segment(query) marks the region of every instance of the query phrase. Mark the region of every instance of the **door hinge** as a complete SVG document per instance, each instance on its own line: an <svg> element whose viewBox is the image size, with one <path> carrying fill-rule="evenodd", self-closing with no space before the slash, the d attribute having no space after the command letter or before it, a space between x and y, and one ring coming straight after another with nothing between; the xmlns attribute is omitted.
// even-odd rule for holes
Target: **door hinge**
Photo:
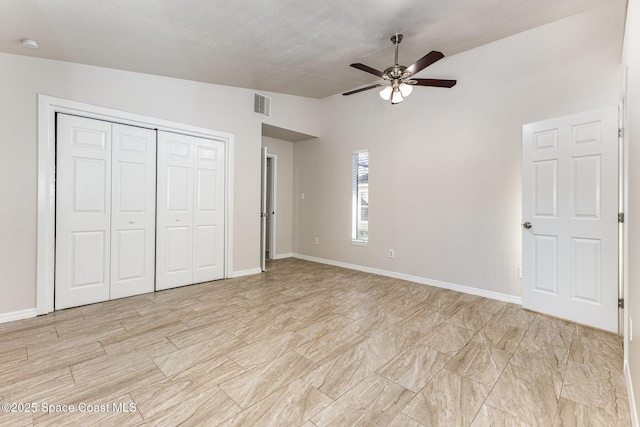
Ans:
<svg viewBox="0 0 640 427"><path fill-rule="evenodd" d="M618 130L618 137L621 138L623 137L623 130L624 129L620 128Z"/></svg>
<svg viewBox="0 0 640 427"><path fill-rule="evenodd" d="M623 298L619 298L618 301L618 308L620 309L624 309L624 300Z"/></svg>
<svg viewBox="0 0 640 427"><path fill-rule="evenodd" d="M620 223L624 223L624 213L619 213L618 216L618 222Z"/></svg>

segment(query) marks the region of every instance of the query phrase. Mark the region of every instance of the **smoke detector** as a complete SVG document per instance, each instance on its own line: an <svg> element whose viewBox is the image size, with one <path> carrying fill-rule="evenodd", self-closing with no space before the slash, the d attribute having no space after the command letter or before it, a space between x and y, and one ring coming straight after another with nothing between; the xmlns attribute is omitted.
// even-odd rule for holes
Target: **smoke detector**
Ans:
<svg viewBox="0 0 640 427"><path fill-rule="evenodd" d="M36 40L24 39L22 42L23 47L30 49L37 49L39 46Z"/></svg>

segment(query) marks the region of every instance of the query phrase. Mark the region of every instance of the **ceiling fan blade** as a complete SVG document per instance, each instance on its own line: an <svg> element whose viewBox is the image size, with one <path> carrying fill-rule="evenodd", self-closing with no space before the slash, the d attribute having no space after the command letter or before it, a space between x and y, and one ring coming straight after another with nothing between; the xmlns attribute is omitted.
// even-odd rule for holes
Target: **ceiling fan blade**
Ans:
<svg viewBox="0 0 640 427"><path fill-rule="evenodd" d="M382 86L386 86L383 84L377 84L369 86L343 93L342 95L346 95L344 96L350 95L364 91L376 88Z"/></svg>
<svg viewBox="0 0 640 427"><path fill-rule="evenodd" d="M438 51L432 51L405 69L404 76L410 76L420 71L436 62L441 59L444 58L444 54Z"/></svg>
<svg viewBox="0 0 640 427"><path fill-rule="evenodd" d="M416 78L417 79L410 79L416 83L412 83L419 86L426 86L441 87L450 88L457 84L457 80L435 79L426 79Z"/></svg>
<svg viewBox="0 0 640 427"><path fill-rule="evenodd" d="M359 63L352 63L354 64L350 64L350 66L361 70L370 73L379 77L384 78L384 73L366 65Z"/></svg>

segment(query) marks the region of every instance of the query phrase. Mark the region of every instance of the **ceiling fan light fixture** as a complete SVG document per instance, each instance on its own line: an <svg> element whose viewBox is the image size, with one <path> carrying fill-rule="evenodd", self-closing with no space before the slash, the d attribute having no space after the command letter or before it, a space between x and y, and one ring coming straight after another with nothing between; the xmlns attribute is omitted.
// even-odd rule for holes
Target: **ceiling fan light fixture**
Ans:
<svg viewBox="0 0 640 427"><path fill-rule="evenodd" d="M394 89L391 96L391 104L398 104L402 102L403 102L404 99L401 92L398 88L394 88Z"/></svg>
<svg viewBox="0 0 640 427"><path fill-rule="evenodd" d="M413 90L413 86L409 84L405 83L401 83L399 86L399 89L403 97L407 97L411 94Z"/></svg>
<svg viewBox="0 0 640 427"><path fill-rule="evenodd" d="M392 98L391 97L393 91L393 88L390 86L385 86L379 93L381 98L386 101L388 101Z"/></svg>
<svg viewBox="0 0 640 427"><path fill-rule="evenodd" d="M396 104L400 103L408 96L412 93L414 85L421 86L428 86L450 88L456 84L456 80L432 79L419 78L417 79L411 78L416 74L434 63L444 58L444 53L437 51L431 51L410 66L406 67L398 63L398 49L403 37L401 33L396 33L390 38L395 47L395 64L382 71L373 68L361 63L353 63L349 66L376 76L384 81L368 86L343 93L344 96L351 95L383 86L385 87L379 92L380 97L386 101L390 100L392 104Z"/></svg>

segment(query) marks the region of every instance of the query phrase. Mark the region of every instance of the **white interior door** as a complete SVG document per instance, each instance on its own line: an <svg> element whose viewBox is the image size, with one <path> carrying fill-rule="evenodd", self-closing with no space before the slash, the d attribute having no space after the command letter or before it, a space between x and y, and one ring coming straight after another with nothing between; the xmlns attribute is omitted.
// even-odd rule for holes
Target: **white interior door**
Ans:
<svg viewBox="0 0 640 427"><path fill-rule="evenodd" d="M225 160L225 146L223 142L201 138L194 138L195 191L194 210L194 252L193 283L197 283L224 278L224 214L225 198L224 194Z"/></svg>
<svg viewBox="0 0 640 427"><path fill-rule="evenodd" d="M261 228L260 245L260 263L262 271L266 271L266 240L267 226L266 222L268 213L267 212L267 148L263 147L261 150L261 196L260 219Z"/></svg>
<svg viewBox="0 0 640 427"><path fill-rule="evenodd" d="M108 300L110 295L110 260L111 180L111 123L68 115L58 114L57 125L56 228L55 309L60 309Z"/></svg>
<svg viewBox="0 0 640 427"><path fill-rule="evenodd" d="M224 142L159 131L158 136L158 161L157 180L158 186L157 209L157 244L156 289L161 290L196 283L224 278L224 236L225 206L224 184L226 155Z"/></svg>
<svg viewBox="0 0 640 427"><path fill-rule="evenodd" d="M116 124L112 124L112 190L111 255L111 299L146 293L154 291L155 271L155 240L156 134L154 130Z"/></svg>
<svg viewBox="0 0 640 427"><path fill-rule="evenodd" d="M582 113L525 125L523 133L523 307L609 331L618 331L618 241L618 171L617 112L616 107Z"/></svg>
<svg viewBox="0 0 640 427"><path fill-rule="evenodd" d="M157 211L156 290L168 289L193 283L193 191L194 151L193 138L189 136L158 131L157 182L158 187L157 198Z"/></svg>

